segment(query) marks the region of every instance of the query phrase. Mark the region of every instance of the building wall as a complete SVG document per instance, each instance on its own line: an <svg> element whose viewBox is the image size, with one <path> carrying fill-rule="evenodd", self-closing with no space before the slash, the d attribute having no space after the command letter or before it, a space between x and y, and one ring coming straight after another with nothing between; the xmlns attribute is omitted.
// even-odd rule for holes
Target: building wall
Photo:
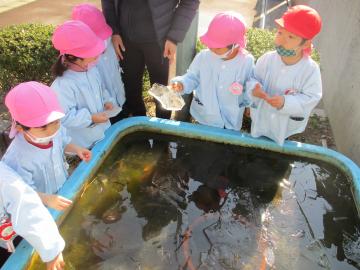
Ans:
<svg viewBox="0 0 360 270"><path fill-rule="evenodd" d="M360 165L360 0L311 0L309 4L319 12L323 20L323 28L321 33L315 41L315 47L319 50L321 57L321 66L323 85L323 100L326 112L329 118L338 150L349 157Z"/></svg>

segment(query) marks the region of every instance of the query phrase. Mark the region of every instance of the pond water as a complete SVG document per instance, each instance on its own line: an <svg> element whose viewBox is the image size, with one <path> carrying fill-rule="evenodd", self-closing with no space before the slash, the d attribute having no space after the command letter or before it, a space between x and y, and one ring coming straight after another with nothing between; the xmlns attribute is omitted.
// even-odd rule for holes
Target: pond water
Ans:
<svg viewBox="0 0 360 270"><path fill-rule="evenodd" d="M360 269L360 224L350 189L351 183L339 169L324 162L234 146L147 133L134 133L122 139L113 150L93 179L89 180L81 192L81 196L61 226L61 232L66 241L65 257L67 269L137 269L141 270L152 269L258 269ZM43 269L37 260L33 260L31 269Z"/></svg>

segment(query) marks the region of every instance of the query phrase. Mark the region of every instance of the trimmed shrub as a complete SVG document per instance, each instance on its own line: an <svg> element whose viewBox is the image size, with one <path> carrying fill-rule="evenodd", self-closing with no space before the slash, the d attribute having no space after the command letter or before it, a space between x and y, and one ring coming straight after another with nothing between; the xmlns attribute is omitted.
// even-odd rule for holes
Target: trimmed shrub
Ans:
<svg viewBox="0 0 360 270"><path fill-rule="evenodd" d="M264 30L262 29L252 28L247 31L246 37L247 35L247 44L246 49L253 55L256 60L262 55L267 52L275 49L274 44L275 31Z"/></svg>
<svg viewBox="0 0 360 270"><path fill-rule="evenodd" d="M24 24L4 28L0 30L0 87L3 91L7 91L12 87L20 82L32 80L48 83L52 80L50 69L51 66L56 60L58 53L52 46L51 39L54 27L50 25L32 24Z"/></svg>

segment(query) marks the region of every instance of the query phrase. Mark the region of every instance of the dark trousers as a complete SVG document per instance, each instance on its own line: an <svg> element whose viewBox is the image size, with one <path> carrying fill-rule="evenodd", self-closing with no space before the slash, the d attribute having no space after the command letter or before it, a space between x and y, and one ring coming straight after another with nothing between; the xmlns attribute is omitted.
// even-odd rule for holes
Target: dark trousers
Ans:
<svg viewBox="0 0 360 270"><path fill-rule="evenodd" d="M135 116L142 116L146 115L146 110L142 95L143 79L145 65L149 73L151 85L157 83L167 85L169 73L169 64L168 59L163 57L163 52L158 43L157 42L145 43L134 43L125 38L123 39L126 50L124 53L124 59L120 63L124 73L122 77L124 83L126 99L126 107L129 113ZM171 115L171 111L164 110L159 102L156 101L156 117L169 119Z"/></svg>

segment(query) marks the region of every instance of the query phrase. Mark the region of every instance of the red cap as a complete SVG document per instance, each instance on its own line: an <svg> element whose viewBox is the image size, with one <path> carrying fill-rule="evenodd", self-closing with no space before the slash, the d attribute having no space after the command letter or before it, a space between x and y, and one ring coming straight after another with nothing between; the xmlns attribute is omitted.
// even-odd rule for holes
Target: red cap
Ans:
<svg viewBox="0 0 360 270"><path fill-rule="evenodd" d="M290 32L305 39L312 39L320 32L322 24L321 18L317 11L312 8L308 6L302 5L297 5L288 9L283 15L280 19L275 20L276 23Z"/></svg>

